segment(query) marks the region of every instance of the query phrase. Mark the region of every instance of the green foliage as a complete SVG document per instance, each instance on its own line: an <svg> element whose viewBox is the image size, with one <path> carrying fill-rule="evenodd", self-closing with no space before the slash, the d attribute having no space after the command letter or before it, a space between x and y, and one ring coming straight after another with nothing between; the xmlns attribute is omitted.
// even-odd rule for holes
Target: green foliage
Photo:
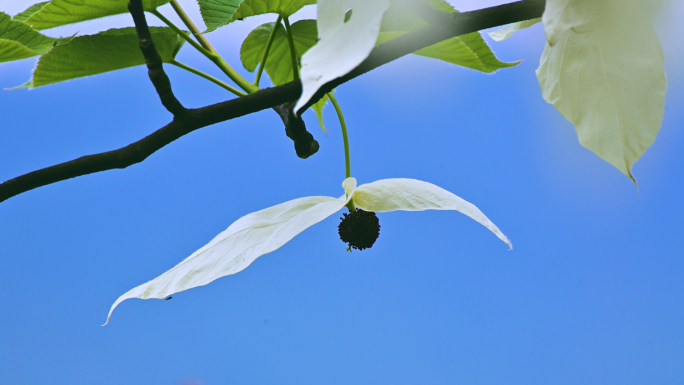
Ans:
<svg viewBox="0 0 684 385"><path fill-rule="evenodd" d="M287 17L295 13L305 6L312 4L316 4L316 0L198 0L203 19L207 27L207 33L232 22L253 16L272 13Z"/></svg>
<svg viewBox="0 0 684 385"><path fill-rule="evenodd" d="M324 125L323 118L323 109L327 103L329 99L328 93L317 102L310 107L316 112L319 124L324 132L328 133ZM334 89L333 91L330 92L334 92Z"/></svg>
<svg viewBox="0 0 684 385"><path fill-rule="evenodd" d="M16 41L12 40L4 39L0 39L0 63L10 61L23 59L38 55L38 52L35 51Z"/></svg>
<svg viewBox="0 0 684 385"><path fill-rule="evenodd" d="M207 29L205 32L210 32L228 23L240 5L245 0L198 0L202 17Z"/></svg>
<svg viewBox="0 0 684 385"><path fill-rule="evenodd" d="M16 42L28 49L36 52L36 54L44 53L61 40L45 36L21 22L12 20L10 16L4 13L0 13L0 39L11 40ZM9 59L5 55L0 55L0 61L18 60L16 59Z"/></svg>
<svg viewBox="0 0 684 385"><path fill-rule="evenodd" d="M145 60L140 50L138 37L135 28L124 28L122 29L113 29L93 35L76 37L67 44L59 45L41 57L28 85L32 87L36 87L81 77L88 76L145 64ZM163 61L168 62L172 61L184 42L172 29L164 27L151 27L153 41Z"/></svg>
<svg viewBox="0 0 684 385"><path fill-rule="evenodd" d="M515 66L520 62L508 63L498 60L492 51L479 33L475 32L470 34L455 37L417 51L413 54L437 59L487 73L493 72L499 69ZM428 24L418 16L403 2L394 1L385 13L381 26L381 32L378 37L378 45L403 35L411 31L424 27ZM439 11L451 13L457 12L451 5L441 0L429 0L428 4Z"/></svg>
<svg viewBox="0 0 684 385"><path fill-rule="evenodd" d="M40 10L47 4L51 1L46 1L44 2L38 3L31 6L29 8L13 17L13 20L17 21L24 22L31 16Z"/></svg>
<svg viewBox="0 0 684 385"><path fill-rule="evenodd" d="M42 30L85 21L118 14L128 13L127 5L130 0L52 0L30 16L24 21L30 26L37 30ZM143 0L143 5L146 11L153 11L159 6L167 3L171 0ZM32 7L28 10L21 13L23 14L29 11Z"/></svg>
<svg viewBox="0 0 684 385"><path fill-rule="evenodd" d="M275 26L276 33L264 68L274 85L283 84L293 80L293 71L288 39L285 29L282 24L266 23L254 29L243 42L240 53L243 66L250 72L254 71L262 59L269 36ZM317 42L317 31L316 20L301 20L291 26L296 53L298 59Z"/></svg>

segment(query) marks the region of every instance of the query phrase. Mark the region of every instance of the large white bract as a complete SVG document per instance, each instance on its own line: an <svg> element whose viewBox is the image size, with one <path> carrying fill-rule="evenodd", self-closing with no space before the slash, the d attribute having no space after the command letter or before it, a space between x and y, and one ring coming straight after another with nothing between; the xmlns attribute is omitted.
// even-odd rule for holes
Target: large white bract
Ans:
<svg viewBox="0 0 684 385"><path fill-rule="evenodd" d="M319 0L317 7L317 22L319 38L319 42L302 56L301 67L302 94L295 107L295 111L301 109L319 89L323 85L350 72L366 59L374 47L378 36L383 15L390 5L390 0Z"/></svg>
<svg viewBox="0 0 684 385"><path fill-rule="evenodd" d="M508 239L476 206L433 184L413 179L386 179L359 186L354 178L348 178L342 183L346 194L340 198L324 197L306 197L293 200L244 216L236 221L206 245L160 276L129 291L117 299L111 308L107 319L108 323L115 308L126 299L135 298L147 299L154 298L161 299L178 292L205 285L219 278L240 272L262 255L275 251L307 228L338 212L352 199L355 207L372 212L442 210L454 210L463 213L486 227L500 239L510 246Z"/></svg>
<svg viewBox="0 0 684 385"><path fill-rule="evenodd" d="M634 181L631 171L633 165L654 141L662 122L667 84L664 68L664 56L659 40L648 19L640 8L641 0L548 0L542 20L547 34L547 42L537 73L544 99L555 106L567 120L574 124L581 144L617 168Z"/></svg>

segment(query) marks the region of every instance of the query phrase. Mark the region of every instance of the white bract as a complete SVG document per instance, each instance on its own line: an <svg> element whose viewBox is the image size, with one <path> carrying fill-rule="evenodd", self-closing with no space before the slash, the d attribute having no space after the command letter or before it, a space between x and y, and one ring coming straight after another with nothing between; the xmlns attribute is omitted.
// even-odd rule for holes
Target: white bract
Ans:
<svg viewBox="0 0 684 385"><path fill-rule="evenodd" d="M324 84L348 73L366 59L374 47L379 34L382 17L390 4L390 0L319 0L317 7L317 22L319 38L319 42L303 55L301 59L301 68L302 94L295 107L295 111L301 109L319 89ZM348 11L350 17L345 21Z"/></svg>
<svg viewBox="0 0 684 385"><path fill-rule="evenodd" d="M639 1L633 0L618 1L608 0L547 0L545 13L542 18L547 36L547 42L537 73L544 99L555 106L567 120L574 124L581 144L617 168L632 180L631 168L653 142L661 125L664 109L664 97L667 85L664 69L664 57L658 38L648 20L639 9Z"/></svg>
<svg viewBox="0 0 684 385"><path fill-rule="evenodd" d="M413 179L386 179L359 186L354 178L348 178L342 183L346 194L340 198L324 197L312 197L300 198L249 214L237 220L210 242L170 270L158 277L129 291L117 299L112 306L107 319L108 323L114 309L124 300L132 298L148 299L153 298L161 299L178 292L205 285L219 278L240 272L262 255L275 251L304 230L341 210L351 200L357 208L372 212L440 210L453 210L461 212L483 225L510 246L508 239L476 206L433 184Z"/></svg>

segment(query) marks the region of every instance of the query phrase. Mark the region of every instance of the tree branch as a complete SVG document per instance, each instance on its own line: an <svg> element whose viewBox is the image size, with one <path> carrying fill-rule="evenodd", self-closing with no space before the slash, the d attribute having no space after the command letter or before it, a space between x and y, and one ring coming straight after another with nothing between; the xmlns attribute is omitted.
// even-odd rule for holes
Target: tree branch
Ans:
<svg viewBox="0 0 684 385"><path fill-rule="evenodd" d="M0 202L19 194L42 186L79 176L101 171L124 168L142 161L155 152L177 139L197 129L267 109L295 102L301 94L301 81L294 81L277 87L269 88L235 99L196 109L186 109L179 104L174 107L173 99L164 101L163 95L172 95L167 77L165 89L163 78L150 75L153 82L158 88L157 81L162 86L157 89L165 106L171 111L179 106L185 111L179 114L175 114L172 122L137 142L116 150L87 156L32 172L7 181L0 185ZM525 0L470 12L450 14L437 23L433 22L427 26L390 41L375 48L366 60L348 74L324 85L301 111L311 106L326 93L346 82L374 69L420 49L450 38L484 29L540 17L544 11L545 0Z"/></svg>
<svg viewBox="0 0 684 385"><path fill-rule="evenodd" d="M139 44L148 68L148 75L156 90L165 108L175 116L181 116L188 111L176 98L172 90L170 81L163 68L163 62L153 42L149 28L146 21L142 0L130 0L128 7L129 11L133 18L136 29L139 39Z"/></svg>

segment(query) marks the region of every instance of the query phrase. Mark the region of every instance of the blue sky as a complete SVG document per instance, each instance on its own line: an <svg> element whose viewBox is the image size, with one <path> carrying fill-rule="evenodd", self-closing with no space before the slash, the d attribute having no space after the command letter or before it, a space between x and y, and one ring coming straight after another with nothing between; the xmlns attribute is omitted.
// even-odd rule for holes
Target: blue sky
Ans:
<svg viewBox="0 0 684 385"><path fill-rule="evenodd" d="M669 84L664 124L656 141L634 168L640 192L621 173L578 144L572 125L543 100L534 74L545 40L539 25L492 47L503 61L525 60L519 66L488 75L422 57L406 57L341 86L336 94L349 124L353 174L362 184L382 178L407 177L433 182L477 205L514 242L512 251L479 224L456 212L381 213L381 235L373 249L349 254L337 234L338 215L327 219L238 274L174 296L172 300L129 300L118 307L109 325L102 327L111 303L122 293L163 273L243 215L298 197L317 195L341 196L344 165L342 138L331 105L325 108L328 136L319 129L312 111L304 114L309 128L321 145L320 152L305 161L298 158L276 115L270 110L201 129L169 145L140 164L57 183L20 195L0 204L0 383L15 384L492 384L676 384L684 381L684 246L681 241L684 187L684 111L684 58L680 52L684 29L674 21L681 10L672 8L659 17L657 27L666 52ZM52 164L126 145L164 125L171 119L158 100L142 66L25 91L0 91L0 180L4 180ZM167 68L177 96L186 106L197 107L231 98L223 89L176 68ZM239 63L239 45L252 28L275 18L258 16L208 35L227 60L251 79ZM27 81L35 59L0 65L0 88L12 87ZM47 31L54 36L132 25L126 15ZM220 76L202 57L185 46L178 60ZM13 15L31 4L25 1L0 2L0 8ZM498 2L451 2L465 11ZM296 18L311 18L316 10L310 6ZM198 21L192 1L182 3Z"/></svg>

